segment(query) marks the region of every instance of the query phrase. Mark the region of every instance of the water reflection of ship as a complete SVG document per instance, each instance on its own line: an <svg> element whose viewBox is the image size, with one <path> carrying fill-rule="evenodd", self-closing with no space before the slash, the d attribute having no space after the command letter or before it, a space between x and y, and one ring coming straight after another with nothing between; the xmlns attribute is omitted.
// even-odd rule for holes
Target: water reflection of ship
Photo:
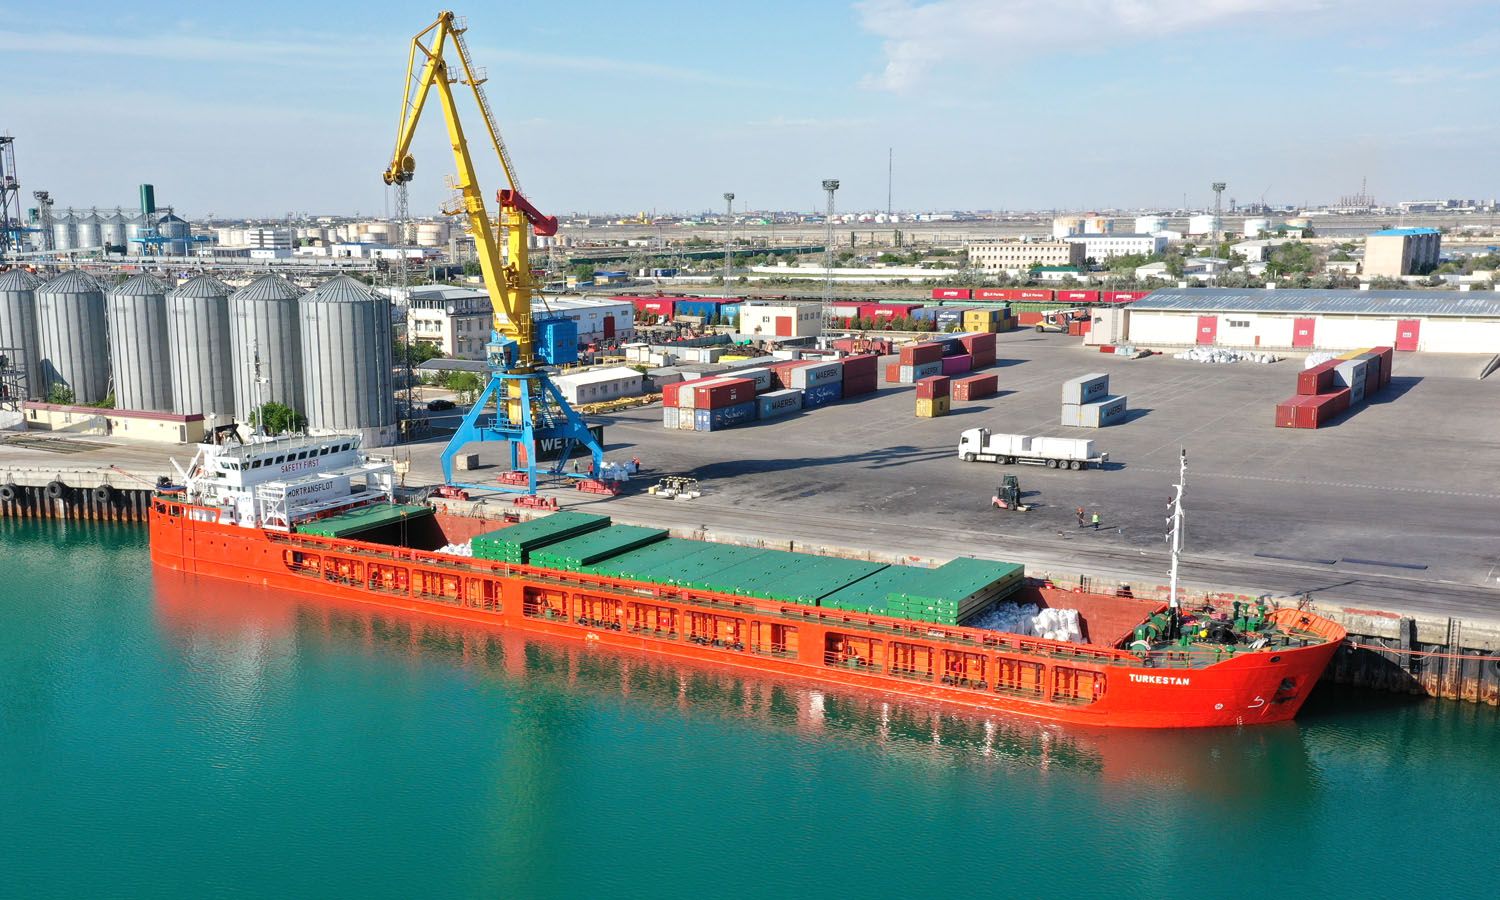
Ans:
<svg viewBox="0 0 1500 900"><path fill-rule="evenodd" d="M1299 796L1316 781L1297 723L1241 729L1144 730L1091 729L969 713L844 689L832 692L787 678L753 676L617 650L595 651L574 642L433 619L321 597L275 594L268 590L156 568L154 578L157 614L171 640L184 650L207 644L249 659L270 659L307 646L437 659L482 678L522 682L532 688L674 710L685 716L711 716L792 731L806 736L875 745L885 752L959 763L1098 773L1106 782L1191 791L1196 796L1250 803L1262 795Z"/></svg>

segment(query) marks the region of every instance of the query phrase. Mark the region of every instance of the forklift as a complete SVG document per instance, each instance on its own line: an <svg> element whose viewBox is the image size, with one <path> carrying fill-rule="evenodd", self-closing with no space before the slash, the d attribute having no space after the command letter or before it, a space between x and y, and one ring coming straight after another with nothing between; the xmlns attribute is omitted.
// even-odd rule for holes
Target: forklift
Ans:
<svg viewBox="0 0 1500 900"><path fill-rule="evenodd" d="M1021 494L1017 475L1005 475L1001 484L992 498L992 508L1023 512L1029 511L1031 507L1020 502Z"/></svg>
<svg viewBox="0 0 1500 900"><path fill-rule="evenodd" d="M1088 311L1084 307L1044 313L1041 321L1035 325L1035 331L1039 333L1059 333L1068 334L1071 322L1089 319Z"/></svg>

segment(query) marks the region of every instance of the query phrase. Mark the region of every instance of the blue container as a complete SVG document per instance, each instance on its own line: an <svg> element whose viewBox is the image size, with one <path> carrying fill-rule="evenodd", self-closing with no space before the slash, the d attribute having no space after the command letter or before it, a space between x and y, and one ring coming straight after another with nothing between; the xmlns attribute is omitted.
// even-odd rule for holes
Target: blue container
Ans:
<svg viewBox="0 0 1500 900"><path fill-rule="evenodd" d="M842 399L843 382L833 382L815 385L804 390L803 397L803 409L811 409L837 402Z"/></svg>
<svg viewBox="0 0 1500 900"><path fill-rule="evenodd" d="M758 410L758 416L761 420L765 420L794 413L802 409L803 391L796 389L786 389L762 394L757 398Z"/></svg>
<svg viewBox="0 0 1500 900"><path fill-rule="evenodd" d="M749 401L745 403L712 409L693 410L695 431L716 431L753 421L756 417L756 401Z"/></svg>

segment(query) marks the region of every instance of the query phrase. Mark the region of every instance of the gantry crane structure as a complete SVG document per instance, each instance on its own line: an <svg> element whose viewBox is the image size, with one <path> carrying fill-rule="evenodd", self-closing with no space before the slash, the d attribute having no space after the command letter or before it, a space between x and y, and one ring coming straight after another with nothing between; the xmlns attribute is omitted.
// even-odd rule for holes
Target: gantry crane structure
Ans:
<svg viewBox="0 0 1500 900"><path fill-rule="evenodd" d="M447 10L411 40L405 95L394 151L383 177L386 184L399 187L411 181L416 168L410 145L430 92L437 91L458 172L449 184L458 191L444 207L444 214L466 216L494 314L492 338L486 349L490 378L440 458L447 484L486 490L496 489L535 494L538 476L537 441L548 440L561 450L548 474L595 479L603 468L603 449L542 367L564 365L577 360L577 324L567 318L532 319L534 287L529 257L529 233L547 237L557 232L557 218L542 215L522 194L516 172L483 88L486 72L473 65L464 37L466 23ZM471 91L508 185L498 191L498 222L491 221L456 105L454 85L464 85ZM505 441L509 446L511 471L526 473L525 484L463 484L454 480L453 459L466 444L486 441ZM589 451L593 462L588 473L565 473L565 464L580 445Z"/></svg>

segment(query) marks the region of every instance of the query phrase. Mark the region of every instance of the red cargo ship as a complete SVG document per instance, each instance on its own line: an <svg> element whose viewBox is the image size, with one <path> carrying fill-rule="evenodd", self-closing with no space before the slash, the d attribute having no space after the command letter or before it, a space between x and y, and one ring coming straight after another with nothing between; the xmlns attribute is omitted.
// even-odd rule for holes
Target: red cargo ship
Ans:
<svg viewBox="0 0 1500 900"><path fill-rule="evenodd" d="M1173 728L1272 723L1294 718L1346 634L1339 625L1305 611L1286 608L1229 620L1167 604L1028 584L1010 599L1079 611L1084 641L1072 642L878 615L438 552L500 523L448 515L425 506L394 505L392 465L361 455L357 436L281 439L230 447L204 445L182 475L183 485L161 488L153 499L150 518L151 558L167 569L579 640L601 647L615 647L1040 719L1098 726ZM357 529L360 539L309 533L330 530L329 521Z"/></svg>

